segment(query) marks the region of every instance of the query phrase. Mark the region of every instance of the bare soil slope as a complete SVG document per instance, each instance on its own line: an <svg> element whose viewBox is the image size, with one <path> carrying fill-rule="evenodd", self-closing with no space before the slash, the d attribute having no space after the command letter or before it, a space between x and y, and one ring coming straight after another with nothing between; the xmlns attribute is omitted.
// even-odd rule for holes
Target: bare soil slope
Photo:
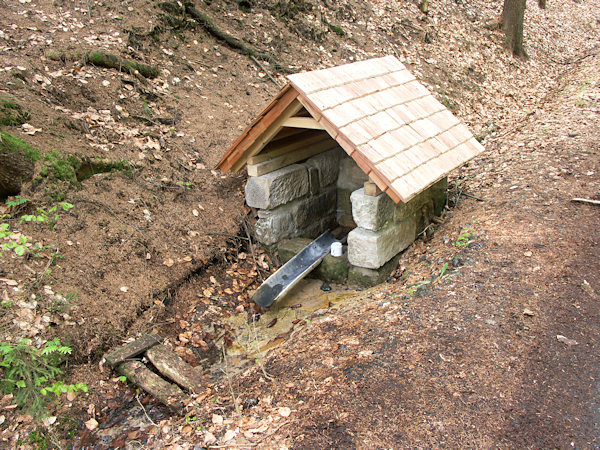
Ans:
<svg viewBox="0 0 600 450"><path fill-rule="evenodd" d="M308 6L303 2L256 2L247 14L233 2L197 2L196 7L210 15L216 25L271 56L286 70L311 69L386 54L395 54L484 140L488 152L456 176L455 210L448 213L431 242L416 244L406 254L395 282L363 294L363 299L305 324L305 333L272 351L265 367L275 380L256 383L260 368L233 380L238 399L253 399L239 422L226 384L215 383L198 402L203 428L196 429L175 418L147 431L147 445L211 442L209 433L228 443L317 447L441 445L560 446L597 444L591 400L597 394L593 348L597 333L598 207L569 202L571 198L598 194L598 26L600 18L598 3L551 2L543 12L532 1L527 11L525 37L530 61L515 60L502 51L503 35L485 28L498 17L500 5L483 2L434 1L427 18L411 3L346 1ZM21 195L31 201L3 211L11 230L34 244L53 246L24 256L6 251L0 260L3 341L33 336L38 344L55 335L69 341L82 365L74 373L97 389L86 401L103 405L87 411L100 420L109 408L102 402L121 393L115 386L98 386L97 362L102 352L131 334L170 323L166 330L178 333L166 311L184 311L193 298L234 314L236 303L247 308L247 295L231 294L220 303L185 284L177 296L171 294L199 269L216 274L230 235L238 235L243 216L242 176L225 176L212 170L229 143L277 91L284 78L266 61L258 65L215 38L176 8L168 11L151 2L25 1L0 3L0 96L20 103L31 115L29 126L2 126L46 155L54 149L59 156L36 163L36 181L24 185ZM83 63L81 54L96 49L157 66L161 74L153 80ZM71 155L84 162L111 161L122 165L70 184L44 174L44 168ZM63 197L75 206L62 212L52 232L44 223L20 223L19 217L43 207L47 211ZM460 233L471 242L466 249L455 245ZM226 423L211 422L213 412L226 416ZM4 435L14 439L15 422Z"/></svg>

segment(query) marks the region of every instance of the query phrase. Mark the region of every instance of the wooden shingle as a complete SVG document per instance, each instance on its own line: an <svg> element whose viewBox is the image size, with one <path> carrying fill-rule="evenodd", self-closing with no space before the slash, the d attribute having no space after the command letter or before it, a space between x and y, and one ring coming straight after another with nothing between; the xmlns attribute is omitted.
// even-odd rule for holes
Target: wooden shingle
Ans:
<svg viewBox="0 0 600 450"><path fill-rule="evenodd" d="M278 119L277 115L293 114L297 109L296 103L303 106L318 123L395 202L405 202L483 151L483 147L474 139L472 133L448 110L392 55L335 67L288 76L290 82L280 94L242 134L224 156L218 166L224 170L237 170L266 145L286 124L285 117Z"/></svg>

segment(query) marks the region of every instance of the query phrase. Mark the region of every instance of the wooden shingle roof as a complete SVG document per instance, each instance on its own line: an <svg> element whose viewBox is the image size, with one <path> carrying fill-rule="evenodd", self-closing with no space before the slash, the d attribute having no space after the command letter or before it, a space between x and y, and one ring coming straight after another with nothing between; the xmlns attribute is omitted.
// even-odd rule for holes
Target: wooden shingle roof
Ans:
<svg viewBox="0 0 600 450"><path fill-rule="evenodd" d="M288 76L290 82L277 97L234 143L217 166L224 170L239 170L250 157L257 155L282 128L284 123L304 107L316 122L317 127L324 129L357 163L372 180L396 202L405 202L483 151L483 147L474 138L471 132L448 110L393 56L389 56Z"/></svg>

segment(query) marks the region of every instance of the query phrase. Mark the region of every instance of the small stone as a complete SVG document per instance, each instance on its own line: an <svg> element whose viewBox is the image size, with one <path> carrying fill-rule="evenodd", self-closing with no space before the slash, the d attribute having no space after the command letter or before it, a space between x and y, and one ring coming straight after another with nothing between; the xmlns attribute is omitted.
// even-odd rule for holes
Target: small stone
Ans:
<svg viewBox="0 0 600 450"><path fill-rule="evenodd" d="M291 412L291 409L288 407L280 407L278 411L279 413L282 417L286 417L290 416Z"/></svg>
<svg viewBox="0 0 600 450"><path fill-rule="evenodd" d="M320 288L323 291L328 292L332 290L331 286L328 283L324 282L323 282Z"/></svg>

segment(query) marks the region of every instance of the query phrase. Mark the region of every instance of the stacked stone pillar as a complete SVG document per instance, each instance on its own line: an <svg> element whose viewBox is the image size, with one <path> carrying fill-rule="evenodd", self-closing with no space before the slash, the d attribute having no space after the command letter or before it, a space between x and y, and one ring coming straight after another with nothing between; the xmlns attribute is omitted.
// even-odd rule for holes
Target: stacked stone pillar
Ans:
<svg viewBox="0 0 600 450"><path fill-rule="evenodd" d="M375 196L365 194L365 188L358 189L351 194L352 214L357 227L348 234L348 258L351 265L349 276L352 284L369 285L384 281L395 267L394 259L403 250L409 246L430 222L433 216L441 214L446 200L447 178L444 178L406 203L395 204L385 192Z"/></svg>

